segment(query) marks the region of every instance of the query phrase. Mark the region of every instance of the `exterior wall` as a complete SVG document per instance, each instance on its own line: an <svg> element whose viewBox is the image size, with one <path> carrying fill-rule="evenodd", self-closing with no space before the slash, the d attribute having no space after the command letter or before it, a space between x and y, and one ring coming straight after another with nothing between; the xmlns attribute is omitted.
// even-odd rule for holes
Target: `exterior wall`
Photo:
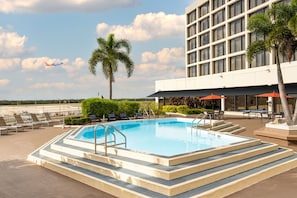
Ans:
<svg viewBox="0 0 297 198"><path fill-rule="evenodd" d="M276 68L275 64L270 66L267 66L235 71L212 75L196 77L194 78L184 78L176 79L160 80L156 81L155 84L156 91L186 90L197 89L225 88L234 87L259 86L257 85L270 85L277 84L277 77ZM282 63L282 70L285 83L297 83L296 73L297 75L297 62L296 61L289 63Z"/></svg>
<svg viewBox="0 0 297 198"><path fill-rule="evenodd" d="M245 59L246 48L252 38L251 34L246 29L247 21L250 15L269 7L276 0L197 0L186 8L186 18L185 41L186 61L185 66L186 74L185 78L175 79L159 80L155 82L155 91L185 90L196 89L202 89L240 87L277 84L277 79L276 68L273 58L273 54L267 53L257 59L250 65ZM296 83L297 79L295 75L297 72L297 60L290 63L282 63L282 69L285 83ZM219 28L224 29L224 36L217 38L218 34L214 32ZM202 70L202 64L209 64L209 73ZM203 21L208 18L209 20L209 27L203 29ZM232 62L235 57L240 57L242 61ZM244 38L238 47L237 42L239 38ZM204 4L208 2L208 10L203 9ZM204 53L205 49L209 49L209 56ZM242 6L235 6L240 2ZM235 23L238 19L241 23ZM234 24L240 29L234 28ZM218 64L218 61L224 64Z"/></svg>

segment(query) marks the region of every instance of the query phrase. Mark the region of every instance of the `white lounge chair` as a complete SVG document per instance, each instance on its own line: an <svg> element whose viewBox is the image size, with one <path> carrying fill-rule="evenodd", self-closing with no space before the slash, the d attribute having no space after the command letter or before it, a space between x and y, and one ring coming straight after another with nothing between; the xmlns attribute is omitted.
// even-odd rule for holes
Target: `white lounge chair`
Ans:
<svg viewBox="0 0 297 198"><path fill-rule="evenodd" d="M32 113L30 114L32 119L33 123L42 125L43 126L50 126L51 122L50 122L46 120L39 120L36 114Z"/></svg>
<svg viewBox="0 0 297 198"><path fill-rule="evenodd" d="M19 125L8 125L5 120L4 117L1 116L0 119L0 126L7 129L9 131L14 131L16 132L20 131L24 131L24 127Z"/></svg>
<svg viewBox="0 0 297 198"><path fill-rule="evenodd" d="M38 123L34 123L30 121L31 122L25 122L22 117L21 115L17 114L14 115L14 116L17 124L24 127L29 127L33 129L39 128L42 126Z"/></svg>

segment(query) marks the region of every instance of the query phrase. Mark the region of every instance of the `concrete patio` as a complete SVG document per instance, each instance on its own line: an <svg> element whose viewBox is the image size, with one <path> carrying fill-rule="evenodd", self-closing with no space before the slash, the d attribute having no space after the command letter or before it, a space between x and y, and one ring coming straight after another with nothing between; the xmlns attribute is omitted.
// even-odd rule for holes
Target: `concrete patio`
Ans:
<svg viewBox="0 0 297 198"><path fill-rule="evenodd" d="M26 158L28 154L49 140L58 135L71 129L68 128L62 128L47 127L33 130L28 130L18 133L12 133L0 137L0 197L7 198L32 198L36 197L53 198L67 197L80 198L111 198L112 196L88 186L56 173L28 162ZM297 168L258 183L257 184L228 196L229 198L242 197L240 198L257 197L261 197L278 198L285 195L288 198L296 197L297 179ZM247 130L239 135L254 137L253 131L262 127L267 123L267 119L248 119L241 117L227 117L226 115L225 119L231 122L238 124L247 128ZM289 144L285 141L278 140L257 136L260 140L273 142L293 149L297 152L297 144Z"/></svg>

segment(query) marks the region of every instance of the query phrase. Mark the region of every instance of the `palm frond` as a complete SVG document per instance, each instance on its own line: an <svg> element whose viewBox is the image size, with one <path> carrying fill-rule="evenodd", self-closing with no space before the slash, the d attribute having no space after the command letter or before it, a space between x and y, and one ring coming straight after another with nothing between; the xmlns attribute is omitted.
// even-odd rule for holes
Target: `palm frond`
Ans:
<svg viewBox="0 0 297 198"><path fill-rule="evenodd" d="M266 45L265 41L261 40L257 40L259 41L255 41L248 46L246 55L247 57L248 62L250 62L254 59L257 54L264 51L265 49L266 51Z"/></svg>

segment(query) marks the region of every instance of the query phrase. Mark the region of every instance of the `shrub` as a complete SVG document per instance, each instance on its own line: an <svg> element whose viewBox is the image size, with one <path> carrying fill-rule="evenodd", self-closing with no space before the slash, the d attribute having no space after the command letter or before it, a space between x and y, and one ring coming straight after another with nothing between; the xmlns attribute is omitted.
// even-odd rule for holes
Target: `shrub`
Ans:
<svg viewBox="0 0 297 198"><path fill-rule="evenodd" d="M127 115L127 116L131 117L135 115L135 112L137 112L140 106L141 105L137 102L123 101L119 101L121 102L117 102L118 108L118 112L115 112L119 115L120 113L124 113L124 111Z"/></svg>
<svg viewBox="0 0 297 198"><path fill-rule="evenodd" d="M90 122L90 118L86 117L81 117L75 116L73 117L68 117L64 118L64 123L67 125L82 125L86 124Z"/></svg>
<svg viewBox="0 0 297 198"><path fill-rule="evenodd" d="M177 111L177 106L173 105L164 105L162 109L163 112L171 112L176 113Z"/></svg>
<svg viewBox="0 0 297 198"><path fill-rule="evenodd" d="M176 109L178 113L185 114L189 114L189 112L190 108L186 105L180 105L179 107L178 105Z"/></svg>
<svg viewBox="0 0 297 198"><path fill-rule="evenodd" d="M81 105L82 109L82 113L84 117L89 117L89 115L95 115L99 118L103 118L103 115L107 116L109 114L113 113L117 115L124 112L129 116L134 116L135 112L137 112L139 108L139 103L137 102L123 101L116 101L107 99L95 98L90 98L84 100Z"/></svg>

